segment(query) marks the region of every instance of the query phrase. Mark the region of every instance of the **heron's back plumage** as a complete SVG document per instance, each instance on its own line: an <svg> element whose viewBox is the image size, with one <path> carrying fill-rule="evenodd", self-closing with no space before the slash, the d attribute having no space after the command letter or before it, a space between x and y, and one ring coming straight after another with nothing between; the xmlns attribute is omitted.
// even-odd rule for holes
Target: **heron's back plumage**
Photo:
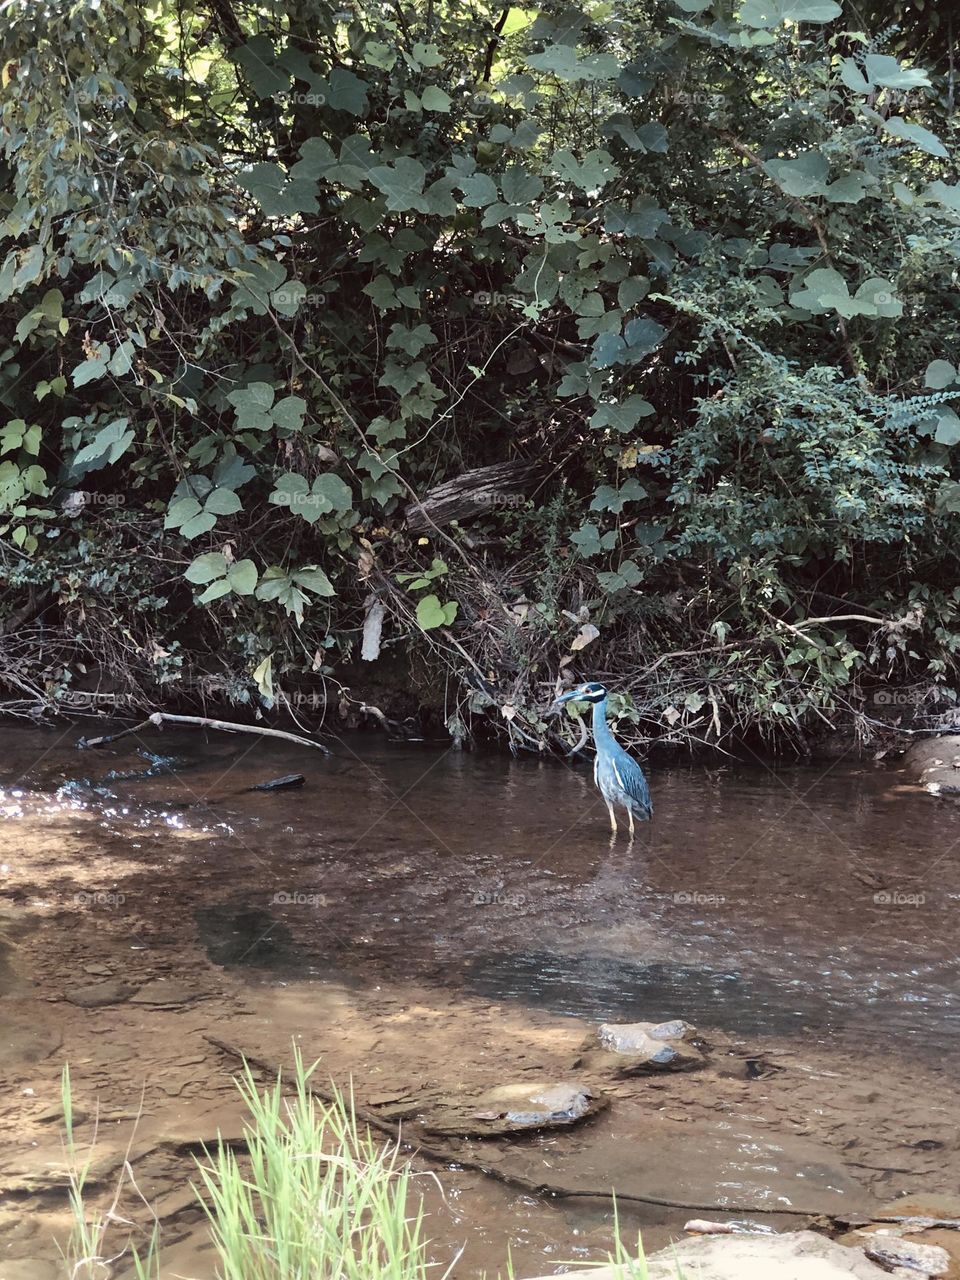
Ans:
<svg viewBox="0 0 960 1280"><path fill-rule="evenodd" d="M638 817L646 819L652 816L652 804L646 778L639 764L617 743L606 721L606 699L593 706L593 724L596 753L594 776L598 787L608 804L618 804L627 808Z"/></svg>

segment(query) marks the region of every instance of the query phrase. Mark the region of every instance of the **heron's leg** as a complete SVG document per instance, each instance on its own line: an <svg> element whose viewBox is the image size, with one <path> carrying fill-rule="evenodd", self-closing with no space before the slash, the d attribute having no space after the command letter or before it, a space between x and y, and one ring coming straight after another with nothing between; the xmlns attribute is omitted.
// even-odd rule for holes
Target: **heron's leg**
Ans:
<svg viewBox="0 0 960 1280"><path fill-rule="evenodd" d="M634 837L635 832L634 817L633 818L632 808L628 807L629 831L631 839Z"/></svg>
<svg viewBox="0 0 960 1280"><path fill-rule="evenodd" d="M607 804L610 820L612 832L615 834L617 832L618 828L613 804L608 801Z"/></svg>

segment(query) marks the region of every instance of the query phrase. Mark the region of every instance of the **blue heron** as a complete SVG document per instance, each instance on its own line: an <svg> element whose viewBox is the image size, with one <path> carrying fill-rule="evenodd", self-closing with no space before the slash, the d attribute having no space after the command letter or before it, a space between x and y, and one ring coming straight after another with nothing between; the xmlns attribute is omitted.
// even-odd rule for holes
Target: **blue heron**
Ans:
<svg viewBox="0 0 960 1280"><path fill-rule="evenodd" d="M647 782L640 765L618 744L609 727L606 716L607 690L600 682L588 682L560 695L555 705L576 701L591 703L593 710L593 731L595 747L594 780L606 803L613 833L618 831L614 805L620 805L627 809L630 835L634 836L634 815L643 820L651 819L653 809Z"/></svg>

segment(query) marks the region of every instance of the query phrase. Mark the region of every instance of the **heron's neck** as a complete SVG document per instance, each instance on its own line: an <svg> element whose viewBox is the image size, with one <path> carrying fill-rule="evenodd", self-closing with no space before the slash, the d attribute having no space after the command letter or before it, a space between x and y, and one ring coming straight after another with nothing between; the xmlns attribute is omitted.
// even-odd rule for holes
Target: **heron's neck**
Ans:
<svg viewBox="0 0 960 1280"><path fill-rule="evenodd" d="M593 704L592 717L594 740L598 748L602 745L608 746L615 741L607 722L606 713L606 697L599 702Z"/></svg>

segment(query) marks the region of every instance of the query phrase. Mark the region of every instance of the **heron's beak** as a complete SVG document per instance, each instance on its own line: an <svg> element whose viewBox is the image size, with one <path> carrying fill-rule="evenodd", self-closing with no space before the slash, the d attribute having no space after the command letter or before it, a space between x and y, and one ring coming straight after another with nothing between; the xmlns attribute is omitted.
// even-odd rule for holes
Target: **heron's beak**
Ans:
<svg viewBox="0 0 960 1280"><path fill-rule="evenodd" d="M555 701L551 709L556 712L565 704L576 699L579 696L577 690L570 690L560 695Z"/></svg>

